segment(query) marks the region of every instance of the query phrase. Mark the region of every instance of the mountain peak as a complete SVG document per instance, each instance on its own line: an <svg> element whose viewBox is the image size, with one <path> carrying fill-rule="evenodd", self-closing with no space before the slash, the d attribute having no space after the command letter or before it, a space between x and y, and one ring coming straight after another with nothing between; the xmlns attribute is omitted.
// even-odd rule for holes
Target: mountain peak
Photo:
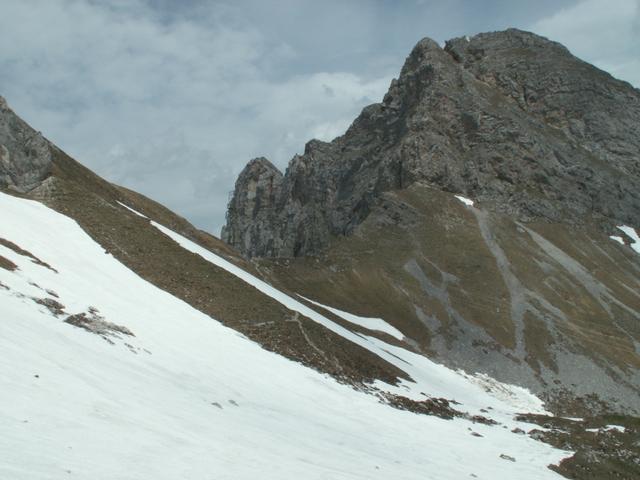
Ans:
<svg viewBox="0 0 640 480"><path fill-rule="evenodd" d="M471 36L455 37L445 42L445 50L448 50L450 46L454 46L464 45L479 48L484 48L494 50L498 50L506 48L543 49L555 49L565 54L569 53L568 49L560 43L551 40L535 33L514 28L510 28L505 30L481 33Z"/></svg>
<svg viewBox="0 0 640 480"><path fill-rule="evenodd" d="M445 191L472 195L493 211L506 212L523 222L537 219L574 224L596 221L605 231L618 224L640 225L640 198L636 190L640 176L640 92L570 54L566 48L539 35L515 29L448 40L444 49L430 38L421 39L409 55L397 80L393 81L382 103L366 107L344 135L329 143L310 143L302 156L295 156L269 202L261 202L251 208L251 226L232 200L225 232L235 232L226 238L247 256L295 256L322 251L333 237L351 233L366 217L385 191L405 188L416 181L425 182ZM280 246L274 249L264 247L263 237ZM241 181L235 195L241 199L246 196ZM265 224L254 227L257 218Z"/></svg>
<svg viewBox="0 0 640 480"><path fill-rule="evenodd" d="M425 68L437 68L447 64L451 60L441 46L434 40L426 36L416 44L405 61L400 73L400 79L409 75L413 75Z"/></svg>
<svg viewBox="0 0 640 480"><path fill-rule="evenodd" d="M276 166L265 157L258 157L249 161L239 175L236 184L236 188L239 186L253 189L253 186L268 180L281 178L282 174Z"/></svg>
<svg viewBox="0 0 640 480"><path fill-rule="evenodd" d="M414 46L408 58L416 57L414 58L422 58L426 57L430 55L437 55L441 53L443 49L437 42L429 37L424 37Z"/></svg>

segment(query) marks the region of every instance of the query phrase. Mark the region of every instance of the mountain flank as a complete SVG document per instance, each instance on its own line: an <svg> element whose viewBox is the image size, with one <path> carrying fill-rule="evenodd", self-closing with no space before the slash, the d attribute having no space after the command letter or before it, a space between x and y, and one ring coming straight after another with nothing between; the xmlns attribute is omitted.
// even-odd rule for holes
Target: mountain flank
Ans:
<svg viewBox="0 0 640 480"><path fill-rule="evenodd" d="M74 219L106 251L143 278L210 316L239 331L268 349L312 367L331 374L345 382L360 384L380 378L392 383L407 376L395 367L301 315L293 312L234 276L184 249L149 223L151 219L181 234L200 245L249 271L256 271L235 250L211 235L197 229L184 219L161 205L133 191L109 183L70 157L23 121L3 101L0 113L0 143L7 152L5 163L0 166L0 179L5 179L0 188L13 195L37 200L59 212ZM128 210L125 204L148 217L143 218ZM35 140L39 146L37 150L30 148Z"/></svg>
<svg viewBox="0 0 640 480"><path fill-rule="evenodd" d="M427 37L415 46L382 102L366 107L344 135L330 142L311 141L291 160L284 175L264 157L250 161L238 178L221 238L255 263L275 283L307 297L363 316L383 318L401 331L414 348L453 367L483 372L505 381L527 386L561 411L603 409L640 413L640 264L631 233L640 226L640 91L572 55L564 46L532 33L514 29L449 40L443 48Z"/></svg>

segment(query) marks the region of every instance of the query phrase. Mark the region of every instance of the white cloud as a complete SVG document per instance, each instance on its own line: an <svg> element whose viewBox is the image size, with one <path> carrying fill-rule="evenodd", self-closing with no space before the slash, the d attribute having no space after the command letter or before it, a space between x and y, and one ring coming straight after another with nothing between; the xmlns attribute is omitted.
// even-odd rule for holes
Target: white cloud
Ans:
<svg viewBox="0 0 640 480"><path fill-rule="evenodd" d="M509 2L494 0L481 7L474 1L407 3L401 8L381 2L327 0L323 5L313 0L183 0L2 0L0 19L0 93L23 118L81 162L112 181L133 188L160 201L200 226L216 232L223 222L228 193L233 187L236 176L250 158L265 155L281 167L313 137L328 141L344 132L363 106L380 100L415 42L427 34L440 40L460 33L503 28L520 18L542 17L568 0L544 0L540 5L515 7ZM536 23L533 29L565 43L578 55L638 85L638 25L637 2L613 0L614 4L588 0Z"/></svg>
<svg viewBox="0 0 640 480"><path fill-rule="evenodd" d="M544 35L565 45L577 56L640 88L640 0L584 0L571 7L562 9L550 16L536 22L531 28L535 32Z"/></svg>
<svg viewBox="0 0 640 480"><path fill-rule="evenodd" d="M70 154L105 177L158 199L202 226L217 232L223 221L228 191L232 189L237 173L251 157L266 155L281 167L315 135L327 140L342 133L364 105L381 100L391 77L366 79L350 73L313 72L276 78L269 74L292 55L292 47L266 38L257 30L229 19L230 9L210 3L196 22L180 19L168 22L156 17L142 1L102 3L73 0L27 0L4 5L0 23L0 91L19 114Z"/></svg>

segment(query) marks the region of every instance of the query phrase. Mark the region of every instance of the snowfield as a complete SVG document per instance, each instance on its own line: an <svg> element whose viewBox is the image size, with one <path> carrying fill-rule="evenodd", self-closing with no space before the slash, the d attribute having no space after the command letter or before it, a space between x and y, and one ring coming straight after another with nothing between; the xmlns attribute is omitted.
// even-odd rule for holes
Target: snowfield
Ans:
<svg viewBox="0 0 640 480"><path fill-rule="evenodd" d="M15 271L0 269L0 479L288 479L428 479L495 478L542 479L563 478L546 468L570 454L511 432L512 427L530 428L513 420L515 411L541 411L541 402L525 390L500 384L489 378L455 372L415 354L372 337L358 336L165 227L155 225L185 248L192 250L294 309L402 367L416 382L393 387L377 382L376 387L418 398L421 392L462 402L456 408L473 413L491 406L491 416L502 425L488 426L461 419L447 420L398 410L379 402L377 397L338 383L331 378L272 353L137 276L101 248L74 221L38 203L0 194L0 238L13 242L53 268L34 263L32 259L0 244L0 255L19 267ZM135 337L115 333L105 338L64 322L68 314L97 312L105 321L129 329ZM52 298L64 306L65 314L57 315L32 299Z"/></svg>

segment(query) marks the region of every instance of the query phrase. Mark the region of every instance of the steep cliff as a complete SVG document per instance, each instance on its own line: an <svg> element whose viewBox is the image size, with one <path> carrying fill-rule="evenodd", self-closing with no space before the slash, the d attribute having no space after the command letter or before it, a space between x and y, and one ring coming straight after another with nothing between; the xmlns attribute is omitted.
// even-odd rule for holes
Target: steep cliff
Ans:
<svg viewBox="0 0 640 480"><path fill-rule="evenodd" d="M383 192L405 188L417 181L474 198L487 210L506 213L524 222L541 219L572 224L597 223L605 232L618 223L640 226L640 134L640 91L571 55L565 47L533 34L514 29L451 40L444 49L428 38L419 42L408 57L397 80L393 81L382 103L367 106L344 135L329 143L313 140L306 145L304 154L293 158L282 178L265 159L251 161L240 176L229 209L223 239L249 257L291 257L320 252L328 246L331 236L349 235L367 216ZM258 187L252 195L253 179L260 176L268 170L269 188Z"/></svg>

